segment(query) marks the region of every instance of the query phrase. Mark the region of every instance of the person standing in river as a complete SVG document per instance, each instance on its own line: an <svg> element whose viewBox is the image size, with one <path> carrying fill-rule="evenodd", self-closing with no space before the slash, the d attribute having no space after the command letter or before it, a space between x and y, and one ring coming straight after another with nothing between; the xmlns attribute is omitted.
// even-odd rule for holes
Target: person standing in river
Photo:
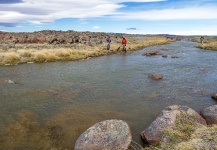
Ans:
<svg viewBox="0 0 217 150"><path fill-rule="evenodd" d="M122 37L122 41L123 51L126 52L126 47L127 41L125 37Z"/></svg>
<svg viewBox="0 0 217 150"><path fill-rule="evenodd" d="M106 40L107 46L107 50L110 50L111 39L109 35Z"/></svg>
<svg viewBox="0 0 217 150"><path fill-rule="evenodd" d="M204 37L202 36L201 35L200 40L201 44L205 43L204 42Z"/></svg>

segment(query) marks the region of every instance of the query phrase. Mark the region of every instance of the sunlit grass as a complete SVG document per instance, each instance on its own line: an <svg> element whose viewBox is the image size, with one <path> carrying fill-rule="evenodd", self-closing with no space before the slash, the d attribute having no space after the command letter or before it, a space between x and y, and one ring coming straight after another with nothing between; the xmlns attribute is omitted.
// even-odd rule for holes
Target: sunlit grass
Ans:
<svg viewBox="0 0 217 150"><path fill-rule="evenodd" d="M53 62L57 60L57 58L55 54L51 52L47 52L46 55L47 53L46 57L46 61L49 62Z"/></svg>
<svg viewBox="0 0 217 150"><path fill-rule="evenodd" d="M209 149L216 149L217 147L217 125L209 126L209 127L199 124L196 122L194 117L184 113L177 117L177 118L175 126L173 129L166 129L161 139L160 145L156 147L147 147L143 149L146 150L157 150L155 149L167 150L171 149L172 150L187 150L206 149L209 147L213 147Z"/></svg>
<svg viewBox="0 0 217 150"><path fill-rule="evenodd" d="M22 57L31 57L32 55L31 50L18 50L17 53Z"/></svg>
<svg viewBox="0 0 217 150"><path fill-rule="evenodd" d="M17 64L20 60L20 58L18 54L13 52L9 52L11 53L5 53L3 56L3 64L7 64L12 65Z"/></svg>
<svg viewBox="0 0 217 150"><path fill-rule="evenodd" d="M37 52L33 54L34 60L36 62L37 62L41 63L46 61L47 57L45 53L41 52Z"/></svg>
<svg viewBox="0 0 217 150"><path fill-rule="evenodd" d="M69 57L70 56L70 52L66 50L58 50L55 54L56 56L61 57Z"/></svg>
<svg viewBox="0 0 217 150"><path fill-rule="evenodd" d="M204 37L204 44L200 44L196 46L199 48L209 50L217 50L217 37ZM200 42L200 38L198 37L196 38L192 41L199 42Z"/></svg>
<svg viewBox="0 0 217 150"><path fill-rule="evenodd" d="M40 48L38 48L37 44L30 45L36 48L28 48L28 46L26 46L18 45L17 49L9 50L8 51L8 52L1 52L0 55L0 65L9 64L14 64L32 62L40 63L44 62L65 61L81 60L88 59L91 57L96 57L106 55L113 53L118 53L122 52L122 46L121 42L122 38L121 37L117 38L113 38L111 43L110 50L106 50L106 43L96 44L91 46L79 43L78 44L70 45L61 45L53 47L48 45L44 45L44 49L42 44ZM157 45L166 44L173 41L166 38L167 37L157 36L126 36L126 38L128 42L126 47L127 51L133 51L142 49L150 46Z"/></svg>

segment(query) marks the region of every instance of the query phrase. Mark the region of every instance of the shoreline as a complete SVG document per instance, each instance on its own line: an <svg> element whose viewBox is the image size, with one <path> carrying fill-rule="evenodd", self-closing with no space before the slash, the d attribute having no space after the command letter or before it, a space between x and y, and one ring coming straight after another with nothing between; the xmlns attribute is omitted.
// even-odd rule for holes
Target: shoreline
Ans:
<svg viewBox="0 0 217 150"><path fill-rule="evenodd" d="M7 42L1 44L0 55L0 66L4 66L15 65L27 63L43 63L47 62L66 61L86 60L92 57L96 57L101 56L120 53L122 49L121 41L122 39L120 35L113 34L109 35L112 39L110 50L106 50L106 38L108 34L101 36L96 36L95 39L88 39L87 43L86 39L82 41L83 36L79 38L81 39L78 43L68 44L64 44L32 43L21 43L23 44L17 43L12 43L7 44ZM173 42L173 40L162 36L142 36L128 35L124 35L128 42L127 47L126 45L127 51L133 51L140 50L144 48L156 45L160 45L167 44ZM9 45L7 49L3 47Z"/></svg>

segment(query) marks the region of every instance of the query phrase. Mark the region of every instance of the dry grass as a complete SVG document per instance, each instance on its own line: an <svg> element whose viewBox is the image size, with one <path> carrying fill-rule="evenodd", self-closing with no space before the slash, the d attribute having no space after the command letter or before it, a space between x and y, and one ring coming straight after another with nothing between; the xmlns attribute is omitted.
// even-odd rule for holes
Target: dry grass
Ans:
<svg viewBox="0 0 217 150"><path fill-rule="evenodd" d="M37 52L33 54L34 60L33 58L34 61L39 63L46 62L47 58L46 54L42 52Z"/></svg>
<svg viewBox="0 0 217 150"><path fill-rule="evenodd" d="M31 57L32 55L33 54L29 51L31 50L18 50L17 53L22 57Z"/></svg>
<svg viewBox="0 0 217 150"><path fill-rule="evenodd" d="M11 53L5 53L3 56L3 60L2 58L3 62L1 63L6 64L14 65L17 64L20 60L20 59L19 55L13 52L9 52Z"/></svg>
<svg viewBox="0 0 217 150"><path fill-rule="evenodd" d="M185 114L181 114L181 116L177 118L176 125L174 129L169 129L165 130L164 134L158 147L147 147L143 150L154 150L158 149L165 150L186 150L213 149L217 149L217 125L214 125L209 127L203 126L205 125L198 124L195 122L195 118L191 116Z"/></svg>
<svg viewBox="0 0 217 150"><path fill-rule="evenodd" d="M211 50L217 50L217 40L216 42L212 42L198 45L197 47L202 49Z"/></svg>
<svg viewBox="0 0 217 150"><path fill-rule="evenodd" d="M204 44L200 44L196 46L199 48L209 50L217 50L217 37L205 37L204 40ZM199 42L200 42L200 38L198 37L196 38L192 41Z"/></svg>
<svg viewBox="0 0 217 150"><path fill-rule="evenodd" d="M69 46L68 47L60 46L53 48L49 45L44 48L39 48L42 50L39 50L37 44L34 46L37 48L26 48L23 46L21 44L17 50L7 50L13 52L1 52L0 55L0 65L9 64L25 63L30 62L39 62L37 63L46 62L62 61L81 60L86 59L92 57L96 57L113 53L118 53L122 51L122 49L121 38L113 38L112 41L110 51L106 50L106 43L98 44L91 46L86 45L81 43ZM143 49L143 48L155 45L166 44L172 41L169 40L165 38L167 37L153 36L127 36L126 38L128 42L127 47L126 45L127 51L133 51Z"/></svg>
<svg viewBox="0 0 217 150"><path fill-rule="evenodd" d="M51 52L48 52L46 56L46 61L49 62L53 62L57 60L57 58L55 54Z"/></svg>
<svg viewBox="0 0 217 150"><path fill-rule="evenodd" d="M56 56L61 57L70 57L70 52L66 50L58 50L55 54Z"/></svg>

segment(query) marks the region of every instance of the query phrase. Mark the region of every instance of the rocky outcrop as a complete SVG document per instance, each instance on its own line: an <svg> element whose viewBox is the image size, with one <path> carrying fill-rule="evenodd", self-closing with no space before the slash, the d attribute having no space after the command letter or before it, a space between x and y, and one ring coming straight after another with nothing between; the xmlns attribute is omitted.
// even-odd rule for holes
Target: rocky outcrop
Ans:
<svg viewBox="0 0 217 150"><path fill-rule="evenodd" d="M203 116L206 121L208 125L217 124L217 105L212 105L214 106L211 106L207 108L206 108L202 111L201 112L202 117Z"/></svg>
<svg viewBox="0 0 217 150"><path fill-rule="evenodd" d="M125 122L121 120L105 120L107 121L100 122L96 124L88 129L82 134L80 136L77 140L75 146L75 150L123 150L127 150L129 147L131 143L132 139L132 137L129 125Z"/></svg>
<svg viewBox="0 0 217 150"><path fill-rule="evenodd" d="M86 44L90 46L101 43L105 40L108 35L107 33L97 32L77 32L72 30L66 31L45 30L44 30L43 31L31 32L21 32L17 33L11 32L0 32L0 48L4 50L14 46L14 44L49 44L53 45L64 44L73 44L77 43ZM114 39L118 35L112 34L109 35Z"/></svg>
<svg viewBox="0 0 217 150"><path fill-rule="evenodd" d="M186 106L175 105L171 106L170 106L163 110L159 116L157 117L155 121L154 121L142 132L141 133L142 138L147 142L152 145L158 145L165 129L171 129L175 127L176 120L177 116L181 114L181 113L185 113L189 115L194 117L196 122L201 124L206 125L206 121L196 112L192 109Z"/></svg>

